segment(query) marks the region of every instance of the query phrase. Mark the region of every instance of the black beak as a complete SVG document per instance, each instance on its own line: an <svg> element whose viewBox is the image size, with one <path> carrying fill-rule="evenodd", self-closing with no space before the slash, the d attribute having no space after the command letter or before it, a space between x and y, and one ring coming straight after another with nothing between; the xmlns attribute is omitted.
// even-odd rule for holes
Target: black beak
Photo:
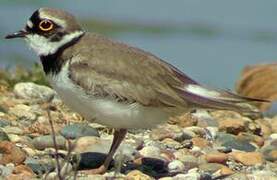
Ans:
<svg viewBox="0 0 277 180"><path fill-rule="evenodd" d="M28 32L24 30L20 30L20 31L10 34L4 37L7 39L20 38L24 38L28 33Z"/></svg>

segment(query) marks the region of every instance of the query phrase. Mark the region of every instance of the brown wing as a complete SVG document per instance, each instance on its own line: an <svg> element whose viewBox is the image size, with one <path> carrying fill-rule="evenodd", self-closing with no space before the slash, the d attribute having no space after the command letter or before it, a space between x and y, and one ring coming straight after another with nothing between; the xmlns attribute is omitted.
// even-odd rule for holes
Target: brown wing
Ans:
<svg viewBox="0 0 277 180"><path fill-rule="evenodd" d="M155 56L139 49L128 46L124 44L112 41L101 36L89 35L81 43L84 48L78 50L78 52L70 62L69 77L77 84L87 90L87 93L96 96L107 96L115 98L119 101L130 102L138 102L147 106L159 106L182 107L186 108L189 104L192 107L200 107L204 108L234 110L240 112L253 112L251 108L240 106L239 103L243 102L260 101L257 99L253 99L239 96L225 91L215 90L203 87L174 67L161 60Z"/></svg>
<svg viewBox="0 0 277 180"><path fill-rule="evenodd" d="M90 48L84 48L71 60L69 70L69 77L80 86L87 90L87 93L96 96L109 96L115 98L119 101L134 102L138 102L144 105L150 106L154 105L167 106L184 106L187 104L172 87L175 86L180 86L184 83L175 76L171 68L156 57L150 54L129 46L98 37L94 37L93 42L98 46L90 46ZM82 42L85 44L89 42Z"/></svg>

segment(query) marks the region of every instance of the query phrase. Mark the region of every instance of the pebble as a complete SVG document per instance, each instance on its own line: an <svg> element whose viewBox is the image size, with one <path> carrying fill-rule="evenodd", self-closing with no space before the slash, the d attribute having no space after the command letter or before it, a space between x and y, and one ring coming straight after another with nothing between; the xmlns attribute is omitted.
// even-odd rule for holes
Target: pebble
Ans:
<svg viewBox="0 0 277 180"><path fill-rule="evenodd" d="M178 160L174 160L172 161L168 164L168 168L169 172L181 172L185 170L185 166L182 161Z"/></svg>
<svg viewBox="0 0 277 180"><path fill-rule="evenodd" d="M196 137L192 138L192 141L193 145L201 148L204 148L210 145L210 143L205 139L199 137Z"/></svg>
<svg viewBox="0 0 277 180"><path fill-rule="evenodd" d="M182 133L182 128L177 126L178 125L172 125L166 124L164 125L160 125L159 128L153 129L150 133L150 138L154 140L158 140L160 141L166 138L170 138L174 139L178 141L178 140L182 140L183 132Z"/></svg>
<svg viewBox="0 0 277 180"><path fill-rule="evenodd" d="M0 119L0 127L2 127L2 128L11 124L8 120L2 119Z"/></svg>
<svg viewBox="0 0 277 180"><path fill-rule="evenodd" d="M177 117L171 118L170 118L169 122L170 124L174 124L178 126L179 127L183 127L181 128L186 127L195 126L197 123L197 118L193 116L193 115L189 113L186 113L182 115Z"/></svg>
<svg viewBox="0 0 277 180"><path fill-rule="evenodd" d="M277 161L277 146L274 146L270 145L265 147L264 147L262 151L263 157L267 160L273 162Z"/></svg>
<svg viewBox="0 0 277 180"><path fill-rule="evenodd" d="M231 118L227 118L227 119L220 120L219 122L219 126L218 126L220 131L224 131L228 133L237 135L240 132L242 132L246 130L245 128L246 128L245 126L246 124L244 120L243 119L239 119L235 118L236 119Z"/></svg>
<svg viewBox="0 0 277 180"><path fill-rule="evenodd" d="M74 124L65 126L65 127L61 129L60 134L66 138L67 139L75 139L86 136L93 136L100 137L100 136L97 130L94 128L90 126L85 124L76 123Z"/></svg>
<svg viewBox="0 0 277 180"><path fill-rule="evenodd" d="M6 164L13 163L17 165L18 164L20 164L24 162L26 158L26 154L19 148L13 143L8 141L0 141L0 151L2 154L1 158L0 159L0 164Z"/></svg>
<svg viewBox="0 0 277 180"><path fill-rule="evenodd" d="M74 162L77 163L78 163L78 169L81 170L91 169L100 167L103 164L106 157L106 154L97 152L85 152L87 153L82 153L75 156L74 157ZM112 162L111 165L113 164Z"/></svg>
<svg viewBox="0 0 277 180"><path fill-rule="evenodd" d="M147 146L145 147L138 152L144 157L147 157L161 159L161 155L160 157L161 152L159 148L154 146Z"/></svg>
<svg viewBox="0 0 277 180"><path fill-rule="evenodd" d="M16 166L13 170L13 173L16 174L21 174L22 173L31 177L35 175L34 174L31 168L25 165L20 165Z"/></svg>
<svg viewBox="0 0 277 180"><path fill-rule="evenodd" d="M177 159L181 161L183 163L185 167L184 167L186 171L193 168L198 167L199 163L199 162L198 158L197 158L192 155L186 155L178 156L177 154L176 159Z"/></svg>
<svg viewBox="0 0 277 180"><path fill-rule="evenodd" d="M218 123L207 111L201 110L203 111L198 111L195 113L193 113L193 116L197 118L197 126L200 127L218 127Z"/></svg>
<svg viewBox="0 0 277 180"><path fill-rule="evenodd" d="M7 126L2 129L8 134L10 134L23 135L24 133L24 132L21 128L12 126Z"/></svg>
<svg viewBox="0 0 277 180"><path fill-rule="evenodd" d="M40 85L30 82L25 82L23 83L17 83L14 87L14 92L17 97L25 99L29 99L33 100L35 99L40 100L46 102L53 98L56 93L55 91L48 87Z"/></svg>
<svg viewBox="0 0 277 180"><path fill-rule="evenodd" d="M10 175L11 174L12 174L14 167L14 165L10 166L9 165L3 166L5 165L0 164L0 168L1 174L0 179L2 177L6 177Z"/></svg>
<svg viewBox="0 0 277 180"><path fill-rule="evenodd" d="M222 164L214 163L203 163L205 164L200 164L199 167L200 170L207 173L212 174L221 169L223 166Z"/></svg>
<svg viewBox="0 0 277 180"><path fill-rule="evenodd" d="M47 148L54 148L54 145L52 135L46 135L44 136L40 136L33 139L32 142L33 146L38 150L43 150ZM63 136L57 135L56 137L56 141L58 149L66 149L66 140Z"/></svg>
<svg viewBox="0 0 277 180"><path fill-rule="evenodd" d="M236 140L232 141L227 141L221 145L224 146L227 148L235 149L237 150L249 152L252 152L256 150L256 147L249 143L250 142L243 141Z"/></svg>
<svg viewBox="0 0 277 180"><path fill-rule="evenodd" d="M33 121L35 120L37 116L32 112L32 108L30 106L22 104L19 104L15 106L10 108L9 110L9 114L15 115L16 116L21 120L26 120Z"/></svg>
<svg viewBox="0 0 277 180"><path fill-rule="evenodd" d="M147 175L137 170L132 170L134 171L129 172L126 177L127 179L134 180L154 180L154 179Z"/></svg>
<svg viewBox="0 0 277 180"><path fill-rule="evenodd" d="M192 172L190 173L191 172L184 174L179 174L173 177L173 180L199 180L200 178L200 174L196 172Z"/></svg>
<svg viewBox="0 0 277 180"><path fill-rule="evenodd" d="M108 153L109 150L111 145L112 141L111 139L103 139L98 137L92 136L86 136L84 137L80 137L75 144L73 151L77 153L94 152L104 153ZM134 154L138 153L137 152L136 147L124 141L123 142L119 147L115 154L115 156L119 154L123 154L127 159L133 159Z"/></svg>
<svg viewBox="0 0 277 180"><path fill-rule="evenodd" d="M8 133L6 133L0 129L0 141L10 141L9 136L6 134Z"/></svg>
<svg viewBox="0 0 277 180"><path fill-rule="evenodd" d="M228 155L224 153L216 152L214 153L210 153L205 155L205 158L208 163L217 163L224 164L228 159Z"/></svg>
<svg viewBox="0 0 277 180"><path fill-rule="evenodd" d="M50 163L49 160L39 159L37 159L30 157L25 160L24 164L26 164L26 166L30 167L33 173L34 172L36 174L41 175L47 172L53 171L55 168L55 167L54 163Z"/></svg>
<svg viewBox="0 0 277 180"><path fill-rule="evenodd" d="M228 155L235 159L236 161L241 163L247 166L256 165L262 164L264 161L262 154L259 152L232 152Z"/></svg>

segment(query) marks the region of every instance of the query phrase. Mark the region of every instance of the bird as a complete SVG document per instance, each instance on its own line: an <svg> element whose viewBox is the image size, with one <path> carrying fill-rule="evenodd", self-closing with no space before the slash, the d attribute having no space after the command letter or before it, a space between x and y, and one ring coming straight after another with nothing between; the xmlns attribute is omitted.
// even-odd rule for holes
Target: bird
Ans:
<svg viewBox="0 0 277 180"><path fill-rule="evenodd" d="M89 170L91 174L98 174L105 173L110 164L117 149L125 137L128 129L147 128L152 128L158 125L166 122L169 117L180 115L184 113L188 113L196 109L204 109L227 110L243 113L260 113L257 109L244 106L243 103L264 102L265 100L241 96L230 91L211 88L201 84L191 78L177 68L149 52L143 50L109 38L99 34L85 31L72 14L66 11L59 9L44 7L36 10L28 20L25 27L19 31L10 34L5 37L6 39L23 38L36 53L39 57L46 76L53 88L67 106L81 115L89 122L95 122L115 129L112 144L104 162L100 167Z"/></svg>

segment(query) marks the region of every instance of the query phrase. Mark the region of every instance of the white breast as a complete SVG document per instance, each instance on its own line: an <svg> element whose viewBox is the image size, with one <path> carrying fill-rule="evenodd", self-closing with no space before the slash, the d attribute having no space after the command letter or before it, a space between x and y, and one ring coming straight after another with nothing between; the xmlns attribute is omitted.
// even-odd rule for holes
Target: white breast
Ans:
<svg viewBox="0 0 277 180"><path fill-rule="evenodd" d="M87 95L82 89L74 84L68 77L68 63L62 69L60 73L54 76L48 76L49 79L52 86L57 92L63 101L74 111L78 112L88 120L95 120L95 122L114 128L150 128L163 122L167 119L168 115L159 108L147 107L143 106L138 103L128 104L117 102L115 100L106 98L98 98L91 96Z"/></svg>

